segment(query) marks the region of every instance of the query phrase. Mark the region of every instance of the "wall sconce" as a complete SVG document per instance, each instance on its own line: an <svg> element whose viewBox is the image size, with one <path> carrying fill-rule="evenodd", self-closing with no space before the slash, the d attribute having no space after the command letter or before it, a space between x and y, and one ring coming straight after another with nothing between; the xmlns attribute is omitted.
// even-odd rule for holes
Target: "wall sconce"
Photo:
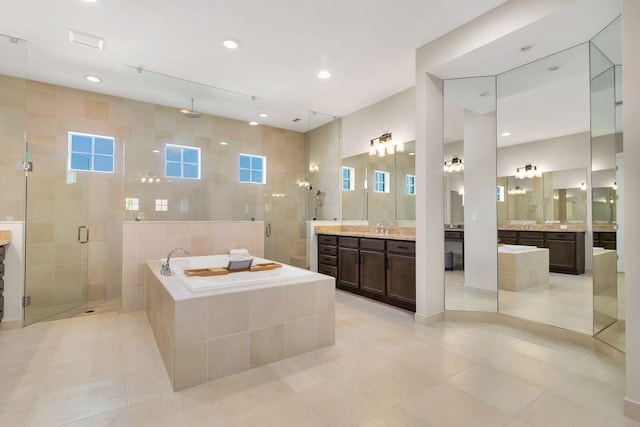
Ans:
<svg viewBox="0 0 640 427"><path fill-rule="evenodd" d="M554 200L559 200L559 195L558 193L554 193L554 197L553 195Z"/></svg>
<svg viewBox="0 0 640 427"><path fill-rule="evenodd" d="M580 187L580 188L582 191L586 191L587 185L586 187L586 182L581 182Z"/></svg>
<svg viewBox="0 0 640 427"><path fill-rule="evenodd" d="M613 191L614 190L617 190L618 186L617 188L617 182L614 182L612 186Z"/></svg>
<svg viewBox="0 0 640 427"><path fill-rule="evenodd" d="M463 171L464 169L464 163L462 158L459 158L455 157L454 159L448 160L444 162L444 168L443 168L445 173L449 173Z"/></svg>
<svg viewBox="0 0 640 427"><path fill-rule="evenodd" d="M541 177L542 176L542 172L538 171L537 166L534 166L530 164L528 164L523 167L517 168L516 175L515 173L515 178L520 179L537 177Z"/></svg>
<svg viewBox="0 0 640 427"><path fill-rule="evenodd" d="M511 188L508 190L508 194L511 195L515 195L526 194L526 189L522 187L518 186L514 187L516 188Z"/></svg>
<svg viewBox="0 0 640 427"><path fill-rule="evenodd" d="M311 164L310 163L309 170L311 172L317 172L319 171L319 167L317 165Z"/></svg>
<svg viewBox="0 0 640 427"><path fill-rule="evenodd" d="M379 157L383 157L387 154L392 155L396 152L404 152L404 143L395 143L392 139L392 133L386 133L378 137L370 140L370 144L369 155L378 155Z"/></svg>

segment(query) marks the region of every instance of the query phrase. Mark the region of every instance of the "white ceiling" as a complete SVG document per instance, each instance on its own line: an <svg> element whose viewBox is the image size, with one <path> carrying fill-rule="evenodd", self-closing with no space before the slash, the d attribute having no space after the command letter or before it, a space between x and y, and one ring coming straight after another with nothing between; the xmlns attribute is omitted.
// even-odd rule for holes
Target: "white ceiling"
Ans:
<svg viewBox="0 0 640 427"><path fill-rule="evenodd" d="M239 115L249 107L250 115L262 111L269 113L269 117L260 121L265 124L303 132L309 129L309 110L343 116L415 85L415 49L505 2L501 0L327 0L320 2L293 0L254 1L190 0L98 0L96 4L78 0L3 0L0 7L0 33L28 41L27 78L39 81L180 107L188 107L191 97L196 98L194 109L215 114L221 114L209 99L219 92L201 85L206 85L257 97L253 105L247 97L227 94L224 99L235 98L239 111L223 115L250 120ZM69 43L67 33L68 28L105 38L105 49L101 51ZM14 73L21 68L4 57L0 62L0 73ZM231 52L221 45L225 38L237 39L240 49ZM87 74L99 75L103 83L91 84L82 78ZM327 69L334 75L326 81L316 78L320 69ZM176 82L156 73L180 78L188 82ZM143 70L142 75L135 72L138 67Z"/></svg>

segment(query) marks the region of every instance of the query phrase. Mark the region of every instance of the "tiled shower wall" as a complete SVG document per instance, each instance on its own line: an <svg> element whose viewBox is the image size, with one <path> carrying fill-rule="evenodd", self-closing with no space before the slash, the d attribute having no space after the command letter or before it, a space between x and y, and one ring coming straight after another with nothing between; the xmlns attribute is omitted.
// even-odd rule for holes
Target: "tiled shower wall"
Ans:
<svg viewBox="0 0 640 427"><path fill-rule="evenodd" d="M145 291L146 261L165 259L171 249L179 247L186 249L194 256L228 253L231 249L244 248L257 257L264 257L264 221L233 221L189 222L185 221L173 222L155 222L123 222L122 276L123 292L123 311L145 310ZM174 256L186 256L178 251Z"/></svg>
<svg viewBox="0 0 640 427"><path fill-rule="evenodd" d="M33 285L32 306L44 306L71 303L84 299L97 300L123 297L123 252L127 246L122 240L123 222L141 216L145 224L154 221L249 221L255 218L257 225L267 214L273 225L269 257L282 262L289 262L291 255L299 252L300 228L304 223L306 192L296 185L308 172L305 134L266 126L249 126L246 122L203 114L199 120L187 119L173 108L0 75L0 185L0 218L19 221L25 220L25 175L16 169L16 163L24 159L24 131L26 126L30 157L35 169L29 176L27 281ZM69 131L115 136L115 173L67 173L67 135ZM203 179L153 185L142 183L140 178L147 174L164 177L162 155L151 151L161 149L167 142L202 147ZM237 182L237 156L240 152L267 156L267 185L241 184ZM87 225L91 231L89 244L80 246L77 242L78 225ZM140 211L124 211L124 197L140 198ZM169 212L156 212L153 207L156 198L169 200ZM88 278L86 286L80 284L82 274ZM126 298L126 307L131 310L132 298ZM264 228L261 224L259 234L263 236ZM265 254L262 242L259 251Z"/></svg>

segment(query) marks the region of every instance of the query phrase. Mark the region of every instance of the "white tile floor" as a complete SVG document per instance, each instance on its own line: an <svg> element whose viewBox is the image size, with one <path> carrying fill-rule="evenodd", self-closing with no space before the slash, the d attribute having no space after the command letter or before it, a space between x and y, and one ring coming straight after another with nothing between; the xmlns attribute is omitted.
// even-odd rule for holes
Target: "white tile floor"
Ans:
<svg viewBox="0 0 640 427"><path fill-rule="evenodd" d="M336 345L178 392L172 391L144 313L108 313L42 323L18 330L0 331L0 426L357 426L640 426L635 422L622 416L624 389L624 370L604 357L581 348L495 324L464 322L441 322L428 328L414 323L412 314L338 291L336 298Z"/></svg>

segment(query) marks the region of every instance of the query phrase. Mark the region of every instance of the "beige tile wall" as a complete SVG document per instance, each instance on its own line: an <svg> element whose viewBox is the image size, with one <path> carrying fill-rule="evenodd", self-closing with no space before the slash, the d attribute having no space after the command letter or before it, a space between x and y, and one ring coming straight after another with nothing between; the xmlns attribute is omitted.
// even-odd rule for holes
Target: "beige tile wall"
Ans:
<svg viewBox="0 0 640 427"><path fill-rule="evenodd" d="M122 266L122 307L125 312L145 309L145 290L146 262L165 258L172 248L181 247L188 250L193 256L219 254L224 254L235 248L245 248L258 257L264 257L264 223L260 221L209 221L195 222L183 221L167 222L157 221L147 222L125 221L123 225ZM176 257L185 255L176 252Z"/></svg>
<svg viewBox="0 0 640 427"><path fill-rule="evenodd" d="M174 390L180 390L319 348L335 344L335 279L315 274L309 278L278 286L227 293L209 293L191 298L175 300L160 280L167 280L146 266L147 314L158 346Z"/></svg>

